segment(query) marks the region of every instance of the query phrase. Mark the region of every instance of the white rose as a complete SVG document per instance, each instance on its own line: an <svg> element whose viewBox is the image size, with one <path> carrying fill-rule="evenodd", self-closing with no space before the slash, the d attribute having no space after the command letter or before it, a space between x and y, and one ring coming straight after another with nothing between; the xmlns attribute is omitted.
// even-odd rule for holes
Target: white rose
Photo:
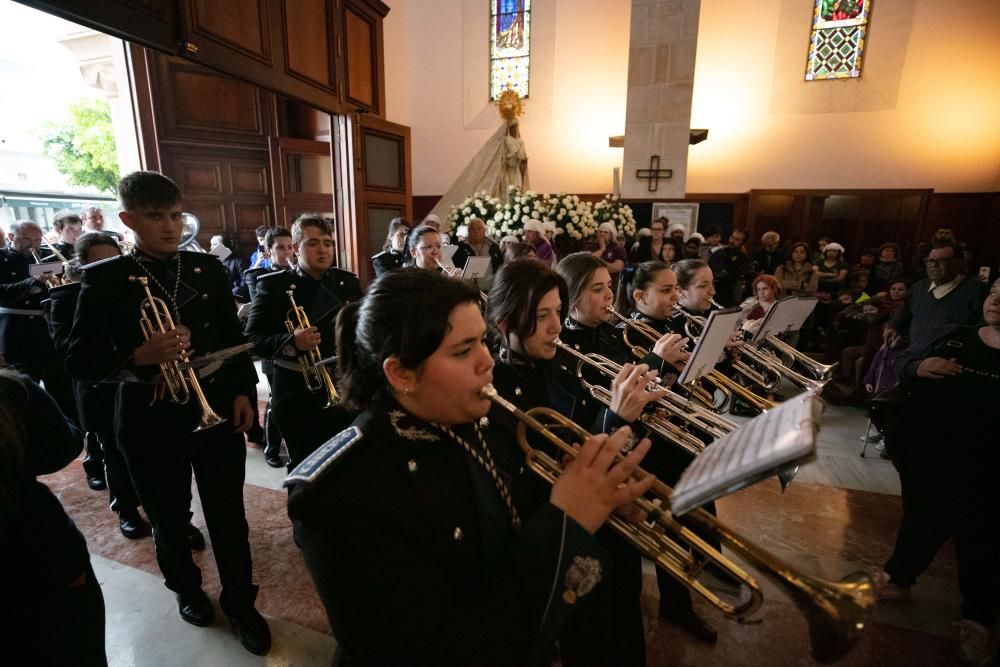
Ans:
<svg viewBox="0 0 1000 667"><path fill-rule="evenodd" d="M493 220L498 221L498 222L502 220L503 216L502 212L498 211L493 215Z"/></svg>
<svg viewBox="0 0 1000 667"><path fill-rule="evenodd" d="M527 223L529 219L530 219L528 215L523 215L520 220L522 224Z"/></svg>
<svg viewBox="0 0 1000 667"><path fill-rule="evenodd" d="M523 206L522 209L523 212L527 214L531 213L531 208L527 206Z"/></svg>

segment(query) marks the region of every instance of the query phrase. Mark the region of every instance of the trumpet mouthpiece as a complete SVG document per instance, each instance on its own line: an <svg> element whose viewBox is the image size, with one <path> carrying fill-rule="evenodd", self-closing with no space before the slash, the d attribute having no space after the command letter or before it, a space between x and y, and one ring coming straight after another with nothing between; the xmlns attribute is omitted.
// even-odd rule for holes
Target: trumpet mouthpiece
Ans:
<svg viewBox="0 0 1000 667"><path fill-rule="evenodd" d="M492 399L497 396L497 392L492 384L487 384L479 391L481 398Z"/></svg>

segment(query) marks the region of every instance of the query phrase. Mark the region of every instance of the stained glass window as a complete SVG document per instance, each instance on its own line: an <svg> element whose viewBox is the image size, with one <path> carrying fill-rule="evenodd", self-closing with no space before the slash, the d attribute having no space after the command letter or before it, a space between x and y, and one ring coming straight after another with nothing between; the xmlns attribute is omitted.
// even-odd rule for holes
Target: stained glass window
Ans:
<svg viewBox="0 0 1000 667"><path fill-rule="evenodd" d="M529 83L530 0L490 0L491 7L490 32L490 99L495 100L509 83L522 99L528 97Z"/></svg>
<svg viewBox="0 0 1000 667"><path fill-rule="evenodd" d="M815 7L805 80L852 78L861 76L862 59L872 0L815 0Z"/></svg>

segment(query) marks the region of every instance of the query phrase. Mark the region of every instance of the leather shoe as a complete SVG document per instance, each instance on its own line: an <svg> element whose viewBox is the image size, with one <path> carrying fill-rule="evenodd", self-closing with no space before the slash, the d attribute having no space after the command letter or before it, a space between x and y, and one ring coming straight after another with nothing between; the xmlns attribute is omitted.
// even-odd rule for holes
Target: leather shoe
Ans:
<svg viewBox="0 0 1000 667"><path fill-rule="evenodd" d="M230 621L243 647L255 655L266 655L271 647L271 633L266 621L255 608L252 607L246 611L236 616L231 616Z"/></svg>
<svg viewBox="0 0 1000 667"><path fill-rule="evenodd" d="M281 468L285 466L285 462L283 460L280 455L265 456L265 461L267 465L273 468Z"/></svg>
<svg viewBox="0 0 1000 667"><path fill-rule="evenodd" d="M119 525L121 533L128 539L141 539L149 534L149 526L141 517L136 509L131 508L119 510Z"/></svg>
<svg viewBox="0 0 1000 667"><path fill-rule="evenodd" d="M197 595L189 596L178 594L178 605L181 618L190 624L201 627L206 627L212 624L214 617L214 609L210 601L202 591L198 591Z"/></svg>
<svg viewBox="0 0 1000 667"><path fill-rule="evenodd" d="M103 474L95 474L87 473L87 483L90 489L96 491L105 490L107 487L106 481Z"/></svg>
<svg viewBox="0 0 1000 667"><path fill-rule="evenodd" d="M205 538L199 529L192 524L189 523L187 530L187 539L190 549L196 551L203 551L206 547Z"/></svg>
<svg viewBox="0 0 1000 667"><path fill-rule="evenodd" d="M715 645L717 641L717 633L715 629L692 610L687 610L679 613L673 611L668 614L661 611L659 616L661 621L674 625L685 631L689 635L709 645Z"/></svg>

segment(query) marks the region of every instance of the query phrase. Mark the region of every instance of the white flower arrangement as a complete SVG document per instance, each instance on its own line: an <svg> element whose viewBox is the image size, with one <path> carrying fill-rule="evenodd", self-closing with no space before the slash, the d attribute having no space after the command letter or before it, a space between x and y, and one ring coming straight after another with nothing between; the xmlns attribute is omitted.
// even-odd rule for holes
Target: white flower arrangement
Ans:
<svg viewBox="0 0 1000 667"><path fill-rule="evenodd" d="M632 209L627 205L622 203L617 195L606 195L603 200L594 205L593 214L596 224L607 222L614 224L619 233L619 241L626 245L636 237L637 228Z"/></svg>
<svg viewBox="0 0 1000 667"><path fill-rule="evenodd" d="M479 218L486 222L491 231L493 225L499 225L500 219L496 216L501 216L503 211L500 200L483 191L477 193L456 205L452 209L445 222L447 228L442 231L448 232L468 223L473 218Z"/></svg>
<svg viewBox="0 0 1000 667"><path fill-rule="evenodd" d="M553 222L569 239L575 242L585 241L595 234L597 230L597 224L594 219L590 203L580 201L579 196L561 193L545 196L545 203L548 213L546 220Z"/></svg>

